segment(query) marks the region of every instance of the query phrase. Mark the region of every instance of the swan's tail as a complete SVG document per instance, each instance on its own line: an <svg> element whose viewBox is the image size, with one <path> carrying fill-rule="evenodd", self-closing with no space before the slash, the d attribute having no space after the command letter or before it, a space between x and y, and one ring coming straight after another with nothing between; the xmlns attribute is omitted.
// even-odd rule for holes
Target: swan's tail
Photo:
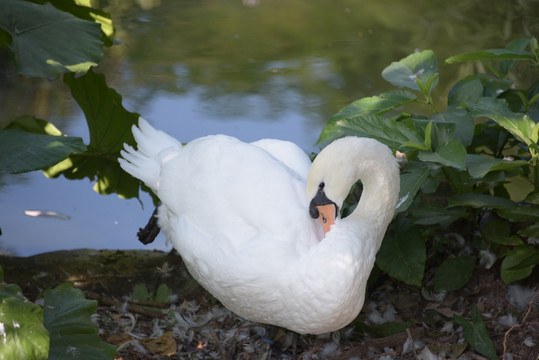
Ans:
<svg viewBox="0 0 539 360"><path fill-rule="evenodd" d="M147 121L140 117L138 127L133 125L132 130L137 146L136 150L128 144L124 144L124 150L120 151L122 157L118 159L120 166L128 173L134 177L139 179L155 192L159 189L159 182L162 165L181 151L181 144L176 139L161 131L154 129Z"/></svg>

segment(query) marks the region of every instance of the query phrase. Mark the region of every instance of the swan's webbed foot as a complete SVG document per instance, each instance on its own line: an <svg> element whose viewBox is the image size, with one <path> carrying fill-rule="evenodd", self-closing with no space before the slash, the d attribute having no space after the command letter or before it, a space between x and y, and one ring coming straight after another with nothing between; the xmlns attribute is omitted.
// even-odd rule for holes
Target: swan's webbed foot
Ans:
<svg viewBox="0 0 539 360"><path fill-rule="evenodd" d="M144 228L139 228L139 231L137 232L137 236L140 242L146 245L154 241L160 231L160 229L157 223L157 215L158 207L156 207L149 220L147 224Z"/></svg>

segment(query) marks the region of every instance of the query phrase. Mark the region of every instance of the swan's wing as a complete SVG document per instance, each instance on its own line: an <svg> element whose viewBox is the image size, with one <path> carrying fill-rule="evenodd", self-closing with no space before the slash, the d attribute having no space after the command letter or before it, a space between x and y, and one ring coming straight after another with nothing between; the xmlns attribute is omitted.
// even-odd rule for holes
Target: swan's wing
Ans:
<svg viewBox="0 0 539 360"><path fill-rule="evenodd" d="M308 214L304 180L288 167L260 147L244 143L234 138L218 135L194 140L183 148L175 158L164 164L161 172L159 189L157 195L171 212L173 218L182 218L179 225L173 225L172 236L176 246L180 246L183 241L196 242L221 241L222 243L204 246L223 246L224 242L229 242L229 246L239 248L254 240L269 239L285 243L310 242L317 232ZM190 244L192 248L203 244Z"/></svg>
<svg viewBox="0 0 539 360"><path fill-rule="evenodd" d="M260 147L265 150L277 159L293 170L304 179L306 179L311 165L311 161L307 155L302 149L292 142L273 139L262 139L250 144Z"/></svg>

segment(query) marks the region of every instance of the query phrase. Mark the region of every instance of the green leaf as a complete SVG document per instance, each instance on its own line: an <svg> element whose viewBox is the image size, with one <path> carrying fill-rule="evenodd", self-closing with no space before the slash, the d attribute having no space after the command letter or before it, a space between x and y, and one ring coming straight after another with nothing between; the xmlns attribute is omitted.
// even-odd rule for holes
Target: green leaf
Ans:
<svg viewBox="0 0 539 360"><path fill-rule="evenodd" d="M463 328L465 338L472 348L488 358L493 360L497 359L497 355L493 343L488 334L487 329L475 304L472 310L472 321L471 323L461 316L455 315L454 316L455 321Z"/></svg>
<svg viewBox="0 0 539 360"><path fill-rule="evenodd" d="M479 74L473 75L482 82L483 88L483 97L490 97L495 98L505 91L511 88L513 81L508 79L499 78L495 76L490 74L481 73Z"/></svg>
<svg viewBox="0 0 539 360"><path fill-rule="evenodd" d="M135 285L131 296L133 301L143 302L150 301L151 297L148 291L147 286L143 283L137 283Z"/></svg>
<svg viewBox="0 0 539 360"><path fill-rule="evenodd" d="M483 85L480 79L476 75L471 75L459 81L453 86L449 92L448 97L448 105L459 106L463 104L468 104L477 102L479 99L483 97Z"/></svg>
<svg viewBox="0 0 539 360"><path fill-rule="evenodd" d="M364 115L381 115L416 100L416 95L411 92L403 90L396 90L383 93L378 96L366 97L355 101L343 108L330 119L344 117Z"/></svg>
<svg viewBox="0 0 539 360"><path fill-rule="evenodd" d="M506 47L506 49L513 51L519 52L524 51L526 47L530 44L530 39L526 38L521 39L516 39L510 42ZM517 64L517 60L513 59L511 60L504 60L500 62L500 69L503 74L507 75L512 68Z"/></svg>
<svg viewBox="0 0 539 360"><path fill-rule="evenodd" d="M526 278L531 275L533 269L539 262L539 251L532 247L525 245L515 247L511 252L510 251L504 259L501 266L501 276L504 282L509 283Z"/></svg>
<svg viewBox="0 0 539 360"><path fill-rule="evenodd" d="M115 31L112 22L110 14L107 13L99 9L93 9L91 0L78 0L74 2L62 0L50 0L49 2L54 5L58 9L67 12L81 19L98 23L100 26L103 34L102 39L106 46L111 46L113 43Z"/></svg>
<svg viewBox="0 0 539 360"><path fill-rule="evenodd" d="M471 61L481 61L504 60L525 60L534 61L534 56L530 52L524 51L513 50L505 48L503 49L498 49L484 50L460 54L451 57L446 59L444 63L450 64Z"/></svg>
<svg viewBox="0 0 539 360"><path fill-rule="evenodd" d="M473 193L467 192L469 193L454 194L449 200L449 207L458 206L464 207L481 208L492 208L496 209L505 208L516 208L518 204L506 198L488 195L484 194Z"/></svg>
<svg viewBox="0 0 539 360"><path fill-rule="evenodd" d="M427 96L438 83L438 70L436 58L434 54L430 49L425 51L414 53L397 62L393 62L383 70L382 77L387 81L396 86L409 88L414 90L421 91Z"/></svg>
<svg viewBox="0 0 539 360"><path fill-rule="evenodd" d="M3 284L5 285L0 285L0 301L6 298L11 297L16 297L22 300L26 299L25 298L22 293L21 289L18 285L14 284Z"/></svg>
<svg viewBox="0 0 539 360"><path fill-rule="evenodd" d="M539 223L536 223L518 231L518 234L524 237L533 238L539 238Z"/></svg>
<svg viewBox="0 0 539 360"><path fill-rule="evenodd" d="M427 206L419 210L413 212L414 224L421 225L429 225L440 224L443 226L447 226L457 220L466 216L466 211L460 208L447 208L435 206Z"/></svg>
<svg viewBox="0 0 539 360"><path fill-rule="evenodd" d="M0 359L48 359L49 349L49 334L42 324L43 316L43 312L40 306L36 305L17 297L6 297L0 303L0 322L1 326L0 335Z"/></svg>
<svg viewBox="0 0 539 360"><path fill-rule="evenodd" d="M377 115L362 115L358 116L341 117L330 120L322 131L318 143L329 142L341 136L356 136L373 138L383 143L392 148L400 148L404 143L409 142L423 143L423 141L419 138L415 132L403 123Z"/></svg>
<svg viewBox="0 0 539 360"><path fill-rule="evenodd" d="M496 220L489 223L484 227L482 232L488 241L491 242L503 245L509 245L513 246L522 244L522 241L517 237L511 235L510 224L506 221Z"/></svg>
<svg viewBox="0 0 539 360"><path fill-rule="evenodd" d="M447 258L435 271L433 281L435 290L438 291L443 289L449 291L457 290L465 286L471 278L475 263L475 257L471 256L464 256L456 258Z"/></svg>
<svg viewBox="0 0 539 360"><path fill-rule="evenodd" d="M10 48L16 56L17 70L29 77L56 78L61 72L86 72L91 66L95 66L103 54L102 50L101 31L99 24L77 18L71 14L60 11L50 4L41 5L25 1L11 0L1 0L0 5L0 27L6 30L11 36L13 41Z"/></svg>
<svg viewBox="0 0 539 360"><path fill-rule="evenodd" d="M405 173L401 174L400 179L400 188L399 199L396 210L396 213L402 212L408 209L422 185L429 179L429 175L432 171L432 167L421 165L423 166L415 166L412 164L406 167Z"/></svg>
<svg viewBox="0 0 539 360"><path fill-rule="evenodd" d="M121 197L133 197L138 195L139 182L121 169L117 161L124 143L134 144L134 139L130 128L137 122L139 114L128 112L122 105L122 98L117 92L106 85L104 75L96 74L91 70L83 76L77 78L72 74L65 74L64 81L68 84L75 99L85 113L90 135L90 143L85 153L73 155L64 161L46 170L45 174L50 177L55 177L62 175L70 179L81 179L87 177L93 180L97 180L93 189L105 195L116 191Z"/></svg>
<svg viewBox="0 0 539 360"><path fill-rule="evenodd" d="M426 260L426 250L424 242L420 232L409 220L402 217L397 217L392 223L376 257L376 263L381 269L392 277L411 285L417 286L421 286Z"/></svg>
<svg viewBox="0 0 539 360"><path fill-rule="evenodd" d="M98 302L91 300L86 300L82 291L73 288L71 284L63 284L55 289L46 291L44 295L44 326L51 333L50 344L50 359L68 359L81 358L94 360L105 359L113 359L116 351L115 347L102 341L98 334L98 327L90 318L95 312Z"/></svg>
<svg viewBox="0 0 539 360"><path fill-rule="evenodd" d="M516 206L514 207L501 207L496 210L498 214L506 219L513 221L539 221L539 207L523 206Z"/></svg>
<svg viewBox="0 0 539 360"><path fill-rule="evenodd" d="M460 140L456 139L449 142L438 147L434 152L419 151L418 158L423 161L432 162L441 164L445 166L449 166L455 168L459 170L464 170L466 162L466 150L462 144Z"/></svg>
<svg viewBox="0 0 539 360"><path fill-rule="evenodd" d="M155 299L154 300L159 303L168 303L169 301L170 295L170 291L169 287L165 284L161 284L158 288L155 295Z"/></svg>
<svg viewBox="0 0 539 360"><path fill-rule="evenodd" d="M85 151L86 147L81 138L75 137L55 136L30 133L23 131L14 129L0 131L0 173L19 173L37 170L49 167L63 160L72 153Z"/></svg>
<svg viewBox="0 0 539 360"><path fill-rule="evenodd" d="M440 144L444 144L456 138L460 140L465 148L471 144L473 138L475 125L473 117L464 109L459 109L454 106L450 106L443 112L434 114L428 118L435 123L436 129L436 140L434 148L436 148ZM454 125L453 131L448 133L444 138L439 131L445 128L444 127L450 125Z"/></svg>
<svg viewBox="0 0 539 360"><path fill-rule="evenodd" d="M526 114L520 113L515 113L510 111L507 106L502 100L494 98L482 98L477 102L472 104L468 104L468 107L475 117L486 117L491 119L510 132L516 138L529 146L534 143L532 139L532 133L535 123Z"/></svg>
<svg viewBox="0 0 539 360"><path fill-rule="evenodd" d="M519 168L525 166L527 166L528 162L524 160L515 160L511 161L503 159L494 158L482 155L474 154L466 154L466 167L468 171L472 178L479 179L484 177L488 172L492 171L509 170L515 168Z"/></svg>

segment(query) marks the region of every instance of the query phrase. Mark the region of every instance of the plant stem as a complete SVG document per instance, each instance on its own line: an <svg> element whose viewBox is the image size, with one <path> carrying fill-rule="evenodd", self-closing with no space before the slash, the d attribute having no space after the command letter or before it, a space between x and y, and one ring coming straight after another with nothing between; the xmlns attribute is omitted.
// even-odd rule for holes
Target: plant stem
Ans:
<svg viewBox="0 0 539 360"><path fill-rule="evenodd" d="M432 98L430 95L425 95L425 99L424 103L428 105L431 109L433 112L438 113L438 111L434 105Z"/></svg>

